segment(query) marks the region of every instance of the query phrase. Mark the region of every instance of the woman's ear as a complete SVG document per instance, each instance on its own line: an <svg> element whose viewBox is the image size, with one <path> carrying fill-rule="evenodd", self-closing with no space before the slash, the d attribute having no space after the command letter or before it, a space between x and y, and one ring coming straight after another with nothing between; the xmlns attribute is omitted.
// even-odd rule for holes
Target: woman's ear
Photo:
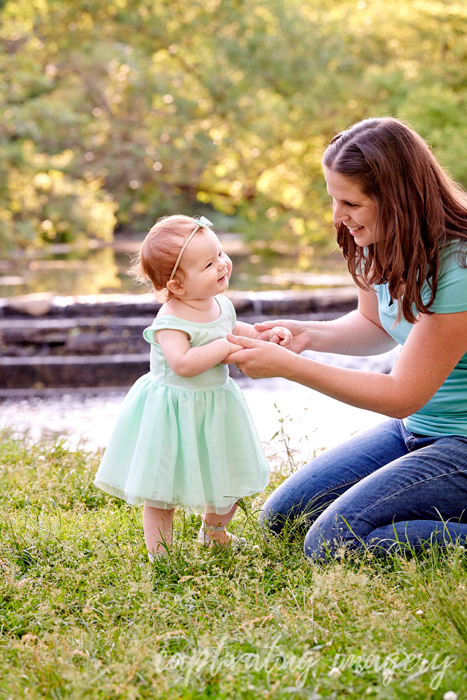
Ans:
<svg viewBox="0 0 467 700"><path fill-rule="evenodd" d="M185 290L182 284L178 278L174 277L173 279L168 281L166 287L170 293L177 297L183 296L185 294Z"/></svg>

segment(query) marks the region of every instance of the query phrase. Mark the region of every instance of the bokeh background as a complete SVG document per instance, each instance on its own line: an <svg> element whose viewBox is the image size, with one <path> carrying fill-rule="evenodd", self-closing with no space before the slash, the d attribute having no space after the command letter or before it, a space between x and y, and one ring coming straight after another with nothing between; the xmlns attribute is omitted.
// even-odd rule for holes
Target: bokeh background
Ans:
<svg viewBox="0 0 467 700"><path fill-rule="evenodd" d="M263 273L289 258L294 272L328 269L334 265L332 216L320 166L323 149L337 131L367 116L395 115L408 121L432 144L439 159L462 185L467 186L467 3L415 0L87 0L14 0L0 5L0 296L29 292L96 293L126 289L117 240L140 239L159 216L177 212L208 215L220 231L238 237L248 248L250 262L264 264ZM237 279L238 286L252 286L247 269Z"/></svg>

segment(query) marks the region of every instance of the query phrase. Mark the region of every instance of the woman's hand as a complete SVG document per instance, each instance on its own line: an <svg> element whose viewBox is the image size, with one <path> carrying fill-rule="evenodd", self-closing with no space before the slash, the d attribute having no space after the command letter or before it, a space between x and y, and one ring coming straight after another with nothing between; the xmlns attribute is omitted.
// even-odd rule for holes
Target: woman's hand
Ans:
<svg viewBox="0 0 467 700"><path fill-rule="evenodd" d="M231 354L243 349L243 346L236 341L236 340L232 342L230 340L231 337L236 338L239 336L228 336L230 337L225 339L226 343L227 351L228 355L226 356L230 356Z"/></svg>
<svg viewBox="0 0 467 700"><path fill-rule="evenodd" d="M260 340L255 340L245 337L228 335L227 340L232 343L243 346L241 350L232 353L223 360L224 364L231 363L235 364L240 371L251 378L255 379L280 376L290 362L289 358L294 356L290 354L288 350L275 343L267 342Z"/></svg>
<svg viewBox="0 0 467 700"><path fill-rule="evenodd" d="M273 326L275 327L261 334L261 340L266 340L273 343L278 344L289 349L291 349L293 341L292 334L290 330L282 326Z"/></svg>
<svg viewBox="0 0 467 700"><path fill-rule="evenodd" d="M273 343L277 343L298 354L311 347L311 336L312 332L309 323L290 320L274 320L255 324L255 330L261 333L257 340L266 340ZM274 332L280 329L290 332L290 336L282 337L283 342L281 342L281 334Z"/></svg>

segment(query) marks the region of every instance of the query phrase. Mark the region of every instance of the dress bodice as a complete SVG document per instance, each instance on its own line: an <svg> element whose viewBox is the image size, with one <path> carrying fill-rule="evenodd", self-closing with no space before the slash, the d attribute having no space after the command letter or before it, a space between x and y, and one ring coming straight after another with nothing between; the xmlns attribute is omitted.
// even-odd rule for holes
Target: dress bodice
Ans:
<svg viewBox="0 0 467 700"><path fill-rule="evenodd" d="M228 366L219 363L202 374L190 378L182 377L174 373L167 362L158 343L154 337L154 333L164 329L180 330L187 333L190 347L196 347L205 345L217 339L225 338L227 334L232 332L236 322L236 315L232 303L224 296L219 295L214 297L219 305L220 315L216 320L208 323L195 323L170 315L158 316L144 332L144 338L151 344L150 365L150 372L156 382L174 388L179 388L188 391L202 391L218 388L227 382L229 374Z"/></svg>

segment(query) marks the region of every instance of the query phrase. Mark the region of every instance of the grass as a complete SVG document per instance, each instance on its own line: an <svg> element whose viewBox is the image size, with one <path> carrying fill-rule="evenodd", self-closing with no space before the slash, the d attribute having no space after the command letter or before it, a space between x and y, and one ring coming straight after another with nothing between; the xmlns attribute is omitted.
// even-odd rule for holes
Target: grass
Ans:
<svg viewBox="0 0 467 700"><path fill-rule="evenodd" d="M265 541L257 529L256 514L262 499L252 500L233 520L232 531L246 535L251 545L240 554L202 549L194 542L201 521L195 516L177 515L173 550L166 561L148 564L142 538L141 511L97 491L91 483L100 457L82 450L68 451L63 443L32 445L3 433L0 442L0 558L1 574L0 633L0 698L102 698L243 698L376 698L439 699L451 691L461 700L466 699L467 637L466 551L456 545L444 551L433 549L419 557L378 560L368 554L354 559L344 555L330 564L309 566L302 554L301 542ZM275 473L270 489L276 488L285 474Z"/></svg>

